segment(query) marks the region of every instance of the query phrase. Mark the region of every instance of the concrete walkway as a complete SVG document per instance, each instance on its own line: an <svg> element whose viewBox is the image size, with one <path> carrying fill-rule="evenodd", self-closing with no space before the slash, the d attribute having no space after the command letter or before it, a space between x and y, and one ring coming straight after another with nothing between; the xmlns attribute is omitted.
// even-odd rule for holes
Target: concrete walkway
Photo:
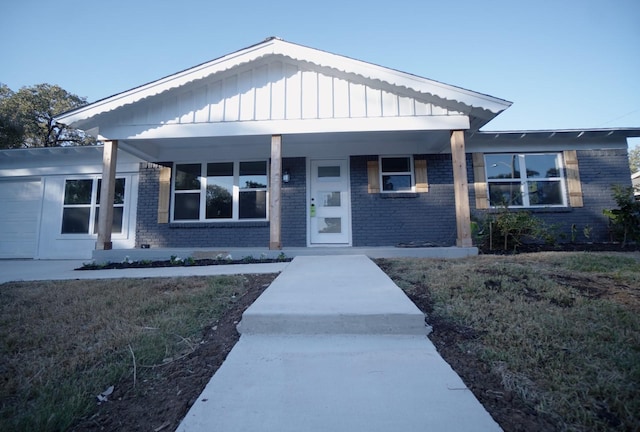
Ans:
<svg viewBox="0 0 640 432"><path fill-rule="evenodd" d="M206 266L171 267L157 268L123 269L75 271L88 261L76 260L0 260L0 283L16 281L61 280L86 279L106 279L129 278L199 276L241 274L279 273L290 263L241 264Z"/></svg>
<svg viewBox="0 0 640 432"><path fill-rule="evenodd" d="M183 432L225 431L331 432L352 431L500 431L499 427L457 375L441 357L428 339L423 314L367 256L297 256L251 307L246 310L239 326L241 338L191 409L177 430Z"/></svg>

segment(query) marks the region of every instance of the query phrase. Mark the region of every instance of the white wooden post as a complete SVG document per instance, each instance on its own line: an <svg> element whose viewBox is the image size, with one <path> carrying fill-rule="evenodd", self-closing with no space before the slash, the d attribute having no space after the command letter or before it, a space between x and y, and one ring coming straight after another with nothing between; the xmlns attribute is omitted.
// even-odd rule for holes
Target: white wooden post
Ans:
<svg viewBox="0 0 640 432"><path fill-rule="evenodd" d="M117 155L118 141L105 141L103 151L103 169L100 196L98 224L98 235L96 245L96 250L108 250L112 249L112 243L111 239L113 220L113 210L115 190L115 179L117 160Z"/></svg>
<svg viewBox="0 0 640 432"><path fill-rule="evenodd" d="M472 246L468 183L465 145L464 138L464 131L461 130L451 131L450 145L451 144L454 185L457 236L456 245L459 247L470 247Z"/></svg>
<svg viewBox="0 0 640 432"><path fill-rule="evenodd" d="M269 249L274 250L278 250L282 248L281 237L281 199L282 177L282 137L279 135L273 135L271 139L271 155L270 178L269 210L270 226L270 238Z"/></svg>

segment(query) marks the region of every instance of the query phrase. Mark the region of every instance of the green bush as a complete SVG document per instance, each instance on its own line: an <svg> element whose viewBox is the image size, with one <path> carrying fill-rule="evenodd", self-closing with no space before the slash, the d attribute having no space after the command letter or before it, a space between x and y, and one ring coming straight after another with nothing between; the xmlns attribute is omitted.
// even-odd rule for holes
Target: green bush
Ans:
<svg viewBox="0 0 640 432"><path fill-rule="evenodd" d="M626 246L627 242L640 242L640 201L635 200L633 187L625 187L618 185L612 185L613 197L619 208L615 209L604 209L603 212L609 219L610 223L611 233L613 240L621 241L622 248Z"/></svg>
<svg viewBox="0 0 640 432"><path fill-rule="evenodd" d="M535 243L555 244L556 238L554 231L555 227L547 225L543 220L533 215L527 211L513 211L505 207L496 212L488 215L482 220L472 222L472 231L476 244L480 247L491 250L511 250L515 251L526 242Z"/></svg>

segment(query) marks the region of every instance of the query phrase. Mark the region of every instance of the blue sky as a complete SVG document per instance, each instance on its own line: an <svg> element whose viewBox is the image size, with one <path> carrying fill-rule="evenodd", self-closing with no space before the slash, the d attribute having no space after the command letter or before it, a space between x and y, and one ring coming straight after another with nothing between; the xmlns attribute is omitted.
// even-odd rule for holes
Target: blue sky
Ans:
<svg viewBox="0 0 640 432"><path fill-rule="evenodd" d="M10 0L2 6L0 38L3 42L0 81L14 90L39 83L55 84L92 102L265 40L269 36L278 36L289 41L385 66L512 101L514 105L484 128L491 130L626 127L640 127L640 0L502 0L468 1L398 0L394 2L327 0L321 2L263 1L226 2L211 0L121 0L99 1L75 0Z"/></svg>

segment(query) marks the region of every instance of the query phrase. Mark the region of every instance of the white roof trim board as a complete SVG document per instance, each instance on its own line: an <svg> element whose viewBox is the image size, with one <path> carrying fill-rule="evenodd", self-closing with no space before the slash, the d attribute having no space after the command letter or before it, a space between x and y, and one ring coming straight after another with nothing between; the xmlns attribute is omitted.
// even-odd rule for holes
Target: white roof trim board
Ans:
<svg viewBox="0 0 640 432"><path fill-rule="evenodd" d="M510 106L511 102L446 84L387 68L291 43L275 38L269 38L263 42L155 81L98 101L88 105L59 115L54 119L58 122L79 127L85 126L96 127L86 121L101 114L110 112L145 99L234 68L269 55L280 56L335 71L340 74L356 77L371 82L378 82L411 93L427 95L446 101L454 105L467 107L464 112L483 119L480 123L485 123Z"/></svg>

